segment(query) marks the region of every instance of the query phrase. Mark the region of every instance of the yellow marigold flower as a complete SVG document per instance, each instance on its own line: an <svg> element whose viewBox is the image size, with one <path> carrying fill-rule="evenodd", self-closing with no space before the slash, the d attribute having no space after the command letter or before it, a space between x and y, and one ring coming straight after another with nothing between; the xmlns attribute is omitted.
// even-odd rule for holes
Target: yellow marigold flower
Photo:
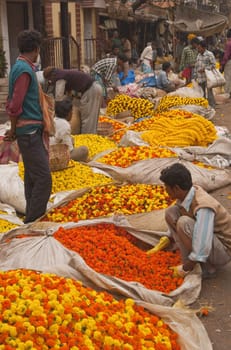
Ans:
<svg viewBox="0 0 231 350"><path fill-rule="evenodd" d="M44 334L46 332L46 328L42 326L38 326L37 328L36 326L36 332L39 334Z"/></svg>
<svg viewBox="0 0 231 350"><path fill-rule="evenodd" d="M28 333L30 334L34 334L35 332L35 327L31 325L27 328Z"/></svg>
<svg viewBox="0 0 231 350"><path fill-rule="evenodd" d="M33 348L33 342L31 340L27 340L25 343L25 350L29 350Z"/></svg>
<svg viewBox="0 0 231 350"><path fill-rule="evenodd" d="M94 339L99 340L101 340L103 336L100 331L94 331L93 335Z"/></svg>

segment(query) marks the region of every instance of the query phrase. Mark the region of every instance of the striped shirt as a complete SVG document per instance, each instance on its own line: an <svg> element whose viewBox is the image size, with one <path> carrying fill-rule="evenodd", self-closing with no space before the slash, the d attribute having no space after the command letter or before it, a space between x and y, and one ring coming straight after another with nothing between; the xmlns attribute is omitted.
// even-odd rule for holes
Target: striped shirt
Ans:
<svg viewBox="0 0 231 350"><path fill-rule="evenodd" d="M200 83L206 82L206 78L205 69L206 69L210 70L215 68L216 66L216 60L214 54L210 51L206 50L202 53L200 53L198 54L195 66L195 70L194 74L199 84Z"/></svg>
<svg viewBox="0 0 231 350"><path fill-rule="evenodd" d="M193 67L196 61L198 53L197 49L194 48L190 45L184 48L182 52L180 64L180 70L182 70L187 67Z"/></svg>
<svg viewBox="0 0 231 350"><path fill-rule="evenodd" d="M117 58L115 57L111 58L105 58L97 62L92 66L91 71L98 74L106 84L111 85L112 83L112 78L114 73L115 73L117 66Z"/></svg>
<svg viewBox="0 0 231 350"><path fill-rule="evenodd" d="M196 213L196 218L194 228L192 235L192 250L188 258L193 261L206 262L211 250L212 246L214 230L214 218L215 214L213 210L208 208L200 208ZM182 208L183 207L187 211L189 211L193 199L195 194L195 189L196 188L192 187L185 198L180 204L179 200L178 202Z"/></svg>

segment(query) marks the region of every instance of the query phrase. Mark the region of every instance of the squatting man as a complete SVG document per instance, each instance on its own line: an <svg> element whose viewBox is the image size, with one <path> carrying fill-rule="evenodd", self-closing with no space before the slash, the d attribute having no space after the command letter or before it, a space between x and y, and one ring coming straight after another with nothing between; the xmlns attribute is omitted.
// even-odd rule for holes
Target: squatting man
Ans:
<svg viewBox="0 0 231 350"><path fill-rule="evenodd" d="M165 238L165 247L171 244L175 244L180 250L182 258L182 265L171 267L175 276L185 277L189 272L193 270L196 264L200 263L202 270L202 278L211 278L215 276L217 269L227 264L231 259L231 216L223 206L214 198L199 186L193 185L191 173L185 166L180 163L175 163L161 171L160 179L164 184L167 192L172 199L176 200L175 204L166 209L165 217L170 233L170 238Z"/></svg>

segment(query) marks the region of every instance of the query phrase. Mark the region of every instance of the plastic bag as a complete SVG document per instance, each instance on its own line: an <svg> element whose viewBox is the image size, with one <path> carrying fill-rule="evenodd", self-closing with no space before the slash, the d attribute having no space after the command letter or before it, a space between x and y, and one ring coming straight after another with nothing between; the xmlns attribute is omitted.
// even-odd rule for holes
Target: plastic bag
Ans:
<svg viewBox="0 0 231 350"><path fill-rule="evenodd" d="M225 85L226 82L224 77L221 72L217 69L210 69L212 70L205 69L205 73L207 81L207 88L214 88Z"/></svg>
<svg viewBox="0 0 231 350"><path fill-rule="evenodd" d="M133 70L129 70L128 73L127 77L124 78L124 73L122 72L118 73L119 78L121 83L121 85L126 85L132 83L136 82L135 81L135 75Z"/></svg>
<svg viewBox="0 0 231 350"><path fill-rule="evenodd" d="M202 89L199 85L194 79L192 82L192 87L182 87L172 92L168 93L168 96L175 96L188 97L197 98L203 97L204 94Z"/></svg>

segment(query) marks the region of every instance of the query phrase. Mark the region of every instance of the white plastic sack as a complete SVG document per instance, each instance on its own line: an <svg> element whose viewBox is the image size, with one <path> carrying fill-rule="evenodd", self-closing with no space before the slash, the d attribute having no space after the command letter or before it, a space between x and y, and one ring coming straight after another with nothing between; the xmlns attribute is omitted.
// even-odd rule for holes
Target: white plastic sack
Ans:
<svg viewBox="0 0 231 350"><path fill-rule="evenodd" d="M0 219L7 221L10 223L14 224L19 226L24 224L22 220L21 219L17 217L16 213L8 213L4 214L0 214ZM1 208L0 210L2 210Z"/></svg>
<svg viewBox="0 0 231 350"><path fill-rule="evenodd" d="M120 141L119 146L125 146L123 147L130 146L149 146L149 144L143 140L140 136L140 133L130 130L128 130L123 136Z"/></svg>
<svg viewBox="0 0 231 350"><path fill-rule="evenodd" d="M20 213L24 214L25 212L26 204L24 192L24 184L20 177L18 173L18 164L14 163L15 164L6 164L0 165L0 179L1 177L0 186L0 201L13 207L17 211Z"/></svg>
<svg viewBox="0 0 231 350"><path fill-rule="evenodd" d="M179 110L183 110L196 114L200 115L204 117L209 120L212 120L214 117L216 113L216 110L210 106L206 107L201 106L197 105L192 105L188 104L188 105L175 106L170 109L172 110L176 109Z"/></svg>
<svg viewBox="0 0 231 350"><path fill-rule="evenodd" d="M12 239L9 243L3 240L0 244L1 253L0 258L0 269L4 271L21 268L34 270L46 273L53 273L59 276L71 278L82 281L84 285L97 290L107 291L116 296L133 298L137 304L142 306L146 309L160 317L179 335L179 339L182 350L211 350L212 346L205 329L201 322L192 311L170 307L172 303L169 298L158 292L145 289L138 283L128 283L119 279L96 273L93 269L89 268L81 257L77 254L66 249L56 240L52 236L54 230L48 229L47 231L34 233L34 237L30 237L21 239ZM24 229L19 229L5 235L5 239L13 237L21 232L26 233ZM32 234L32 230L27 233ZM142 300L147 298L147 302ZM163 303L163 305L158 304Z"/></svg>
<svg viewBox="0 0 231 350"><path fill-rule="evenodd" d="M207 88L214 88L225 85L226 82L223 74L217 69L210 69L212 70L205 69L205 73L207 82Z"/></svg>
<svg viewBox="0 0 231 350"><path fill-rule="evenodd" d="M198 185L202 187L207 191L212 191L220 188L230 184L231 180L230 172L228 170L216 169L208 169L200 167L188 161L175 158L154 158L140 161L126 168L122 168L101 163L93 162L89 162L88 165L97 168L101 169L111 175L113 179L122 182L134 183L157 184L162 184L159 178L160 176L161 170L177 162L181 163L187 167L191 173L193 181L193 183Z"/></svg>
<svg viewBox="0 0 231 350"><path fill-rule="evenodd" d="M105 289L111 293L114 293L135 299L157 304L166 305L172 305L175 299L179 298L187 305L193 303L197 298L201 289L201 269L197 265L194 270L186 276L182 286L169 294L164 294L158 291L148 289L143 285L137 282L127 282L119 278L102 274L97 272L88 266L79 254L69 250L57 241L53 236L58 227L71 228L86 225L91 225L95 223L114 222L109 217L109 220L105 219L89 220L85 222L75 223L61 224L43 223L40 229L32 224L12 230L0 236L0 248L1 252L0 259L0 270L6 271L7 270L21 268L43 271L51 271L59 275L59 266L65 267L65 277L72 277L76 273L76 278L80 280L86 285L93 288ZM13 238L22 233L30 236L22 239ZM71 276L67 276L68 267L74 269Z"/></svg>
<svg viewBox="0 0 231 350"><path fill-rule="evenodd" d="M176 308L164 307L160 305L153 305L143 302L137 301L137 304L142 306L151 312L161 317L174 331L178 333L180 340L181 350L212 350L213 348L211 342L205 329L202 323L192 311L183 309Z"/></svg>
<svg viewBox="0 0 231 350"><path fill-rule="evenodd" d="M172 92L168 93L168 96L175 96L188 97L195 98L199 97L199 98L204 96L203 91L201 87L199 85L194 79L192 82L192 87L182 87Z"/></svg>
<svg viewBox="0 0 231 350"><path fill-rule="evenodd" d="M220 168L224 168L229 166L231 159L231 139L224 137L220 137L207 147L195 146L190 146L182 148L172 148L173 151L177 153L180 158L193 161L194 160L198 160L207 164Z"/></svg>
<svg viewBox="0 0 231 350"><path fill-rule="evenodd" d="M6 131L10 129L10 123L8 120L6 123L2 124L0 124L0 136L4 136L6 132Z"/></svg>

